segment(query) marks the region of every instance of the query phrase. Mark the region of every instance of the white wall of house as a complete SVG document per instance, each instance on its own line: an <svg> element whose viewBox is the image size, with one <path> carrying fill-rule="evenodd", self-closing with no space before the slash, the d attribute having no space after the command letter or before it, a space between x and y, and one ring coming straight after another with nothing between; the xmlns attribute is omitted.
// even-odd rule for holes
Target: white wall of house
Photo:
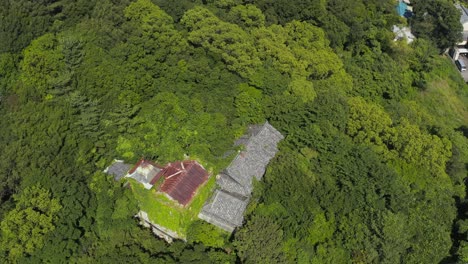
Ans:
<svg viewBox="0 0 468 264"><path fill-rule="evenodd" d="M456 47L453 55L453 59L455 60L458 60L460 53L458 49Z"/></svg>

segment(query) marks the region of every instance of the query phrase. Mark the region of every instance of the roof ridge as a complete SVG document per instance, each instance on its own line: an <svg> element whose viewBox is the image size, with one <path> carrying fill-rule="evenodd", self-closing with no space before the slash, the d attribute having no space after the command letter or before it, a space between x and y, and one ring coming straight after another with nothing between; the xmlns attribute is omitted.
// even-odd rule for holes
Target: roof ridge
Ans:
<svg viewBox="0 0 468 264"><path fill-rule="evenodd" d="M180 170L173 166L172 167L172 163L168 163L170 164L166 165L165 170L167 171L168 168L171 167L177 170L177 172L172 174L173 175L165 176L164 182L161 184L160 189L165 188L169 188L165 191L167 192L172 191L182 179L184 177L180 177L184 172L188 173L187 172L186 170Z"/></svg>
<svg viewBox="0 0 468 264"><path fill-rule="evenodd" d="M227 176L236 183L243 187L244 187L244 185L235 179L226 171L226 173L221 173Z"/></svg>
<svg viewBox="0 0 468 264"><path fill-rule="evenodd" d="M252 190L250 190L252 186L252 182L248 183L245 185L236 180L236 179L227 173L222 173L228 177L227 181L228 180L231 180L241 188L243 193L245 193L248 195L244 195L239 192L238 191L238 195L245 197L248 197L251 191ZM229 191L221 186L218 187L220 187L219 189L223 190L230 193L234 193L230 191Z"/></svg>
<svg viewBox="0 0 468 264"><path fill-rule="evenodd" d="M242 158L241 153L240 151L236 156L231 162L227 168L225 169L227 173L225 174L229 174L228 171L231 168L235 161L237 161L241 156ZM245 185L239 182L239 184L244 187L245 187ZM239 160L239 162L244 162L241 160ZM230 176L234 179L231 175ZM237 179L236 182L238 182ZM248 182L247 184L249 184Z"/></svg>
<svg viewBox="0 0 468 264"><path fill-rule="evenodd" d="M220 188L222 189L217 189L221 192L225 193L242 201L245 201L250 198L250 195L246 196L242 195L238 193L233 193L233 192Z"/></svg>

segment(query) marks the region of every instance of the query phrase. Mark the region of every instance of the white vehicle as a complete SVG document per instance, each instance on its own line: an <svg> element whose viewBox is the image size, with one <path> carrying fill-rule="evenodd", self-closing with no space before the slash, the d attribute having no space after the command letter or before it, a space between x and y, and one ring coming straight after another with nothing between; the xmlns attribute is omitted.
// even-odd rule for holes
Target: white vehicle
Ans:
<svg viewBox="0 0 468 264"><path fill-rule="evenodd" d="M461 60L456 60L456 62L455 62L458 68L461 72L464 71L466 71L466 64Z"/></svg>

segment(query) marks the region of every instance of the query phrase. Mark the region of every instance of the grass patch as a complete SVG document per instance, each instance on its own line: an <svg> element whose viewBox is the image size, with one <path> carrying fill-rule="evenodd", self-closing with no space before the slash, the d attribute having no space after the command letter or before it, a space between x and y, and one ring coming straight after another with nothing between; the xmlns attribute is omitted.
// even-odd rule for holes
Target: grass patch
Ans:
<svg viewBox="0 0 468 264"><path fill-rule="evenodd" d="M464 102L462 100L466 101L466 97L463 98L458 95L455 89L454 84L447 80L435 80L429 83L428 90L421 94L420 98L421 102L438 120L449 119L455 124L460 124L468 122L468 110L466 106L468 102Z"/></svg>
<svg viewBox="0 0 468 264"><path fill-rule="evenodd" d="M457 69L448 57L444 57L437 60L437 65L428 75L428 85L426 90L420 94L418 100L427 110L430 113L435 117L437 122L444 123L451 127L457 127L468 122L468 111L467 107L468 103L468 87Z"/></svg>
<svg viewBox="0 0 468 264"><path fill-rule="evenodd" d="M435 65L432 71L426 74L427 84L427 88L423 91L413 93L408 100L404 100L399 103L400 113L412 121L419 124L457 128L464 124L468 123L468 86L464 81L457 69L447 57L441 56L435 60Z"/></svg>

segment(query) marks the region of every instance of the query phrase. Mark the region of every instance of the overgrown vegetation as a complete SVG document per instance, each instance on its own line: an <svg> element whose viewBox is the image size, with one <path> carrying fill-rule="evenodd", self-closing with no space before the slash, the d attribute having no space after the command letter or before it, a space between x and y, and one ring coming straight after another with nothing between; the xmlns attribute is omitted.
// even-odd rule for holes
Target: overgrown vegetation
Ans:
<svg viewBox="0 0 468 264"><path fill-rule="evenodd" d="M468 262L466 182L468 157L467 87L454 66L439 52L457 41L460 30L451 1L414 1L415 17L410 22L419 38L409 46L405 41L394 42L391 26L402 21L396 16L394 0L307 0L209 1L189 0L15 1L0 1L0 92L0 258L8 263L147 263L158 262L181 263L441 263ZM152 192L139 192L137 184L132 184L133 192L101 172L116 156L133 162L142 156L162 164L189 156L216 170L226 166L225 152L244 131L248 124L269 122L285 135L276 158L272 161L262 182L257 183L242 228L229 238L207 223L193 220L214 180L207 184L185 214L172 207L159 208L154 204L170 202ZM187 243L177 241L170 245L154 237L148 229L141 228L133 217L140 207L146 207L165 226L187 235ZM171 213L183 215L176 221L166 216Z"/></svg>
<svg viewBox="0 0 468 264"><path fill-rule="evenodd" d="M162 193L158 192L156 188L152 188L151 190L146 190L139 182L130 179L131 187L132 192L141 210L147 213L149 218L152 222L175 232L182 238L186 238L187 231L189 227L194 221L198 220L198 214L201 210L205 202L212 194L216 184L215 177L211 176L207 182L198 189L196 194L191 202L185 207L180 206L177 202L170 199Z"/></svg>

